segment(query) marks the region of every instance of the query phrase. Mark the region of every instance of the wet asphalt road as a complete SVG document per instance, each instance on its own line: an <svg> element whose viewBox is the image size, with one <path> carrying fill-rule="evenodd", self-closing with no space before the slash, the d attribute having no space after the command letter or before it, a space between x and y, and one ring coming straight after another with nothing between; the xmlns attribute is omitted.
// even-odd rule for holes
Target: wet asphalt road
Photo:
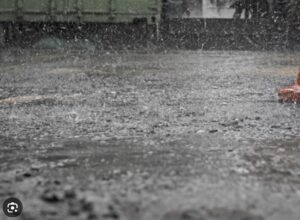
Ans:
<svg viewBox="0 0 300 220"><path fill-rule="evenodd" d="M23 200L24 211L20 219L152 219L175 220L183 219L240 220L284 220L300 220L300 105L284 104L277 101L277 88L291 84L295 79L298 67L298 54L291 52L184 51L110 51L56 50L4 49L0 54L0 202L11 195ZM7 218L0 212L0 220Z"/></svg>

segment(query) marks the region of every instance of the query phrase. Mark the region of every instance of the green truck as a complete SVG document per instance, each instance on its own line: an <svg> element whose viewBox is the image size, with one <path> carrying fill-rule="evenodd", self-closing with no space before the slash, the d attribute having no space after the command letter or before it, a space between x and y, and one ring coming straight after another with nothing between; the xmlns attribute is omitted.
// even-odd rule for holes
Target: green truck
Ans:
<svg viewBox="0 0 300 220"><path fill-rule="evenodd" d="M0 0L0 22L58 22L85 22L108 23L131 23L143 19L149 24L156 24L160 21L161 9L161 0Z"/></svg>
<svg viewBox="0 0 300 220"><path fill-rule="evenodd" d="M0 45L8 31L8 26L12 24L31 23L39 23L43 22L47 23L51 22L52 23L128 23L143 22L146 24L154 26L158 26L161 18L162 0L0 0Z"/></svg>

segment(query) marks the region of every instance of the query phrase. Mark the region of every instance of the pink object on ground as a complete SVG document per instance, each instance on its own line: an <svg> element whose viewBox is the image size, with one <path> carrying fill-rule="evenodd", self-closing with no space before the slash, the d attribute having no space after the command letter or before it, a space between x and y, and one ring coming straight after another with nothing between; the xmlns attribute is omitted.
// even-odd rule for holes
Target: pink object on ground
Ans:
<svg viewBox="0 0 300 220"><path fill-rule="evenodd" d="M299 71L298 78L296 84L291 86L280 89L278 94L279 96L280 101L287 102L291 102L300 103L300 69Z"/></svg>

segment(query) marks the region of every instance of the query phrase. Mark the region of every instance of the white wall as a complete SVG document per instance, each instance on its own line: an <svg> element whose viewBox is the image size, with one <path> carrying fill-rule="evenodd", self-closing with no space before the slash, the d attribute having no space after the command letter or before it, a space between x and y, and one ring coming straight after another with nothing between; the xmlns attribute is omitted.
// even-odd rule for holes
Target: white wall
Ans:
<svg viewBox="0 0 300 220"><path fill-rule="evenodd" d="M234 9L230 8L231 3L232 5L232 0L221 0L221 3L218 8L217 1L218 0L202 0L203 2L203 17L206 18L232 18L234 13Z"/></svg>
<svg viewBox="0 0 300 220"><path fill-rule="evenodd" d="M190 16L185 15L184 17L201 18L232 18L234 13L234 9L229 8L232 3L233 0L219 0L219 6L217 3L218 0L190 0L189 2ZM199 2L202 1L202 4Z"/></svg>

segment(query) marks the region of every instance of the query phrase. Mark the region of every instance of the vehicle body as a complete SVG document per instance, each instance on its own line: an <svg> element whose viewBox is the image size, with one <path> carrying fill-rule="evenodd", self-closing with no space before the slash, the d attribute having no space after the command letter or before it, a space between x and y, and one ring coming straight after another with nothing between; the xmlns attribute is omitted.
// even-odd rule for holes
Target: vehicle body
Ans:
<svg viewBox="0 0 300 220"><path fill-rule="evenodd" d="M20 33L19 28L29 24L31 25L44 23L51 24L69 23L72 24L86 24L90 23L101 24L130 24L141 23L147 25L152 34L151 36L158 36L158 27L161 19L162 1L160 0L0 0L0 45L15 38Z"/></svg>
<svg viewBox="0 0 300 220"><path fill-rule="evenodd" d="M148 24L159 24L161 13L161 0L0 0L0 22L84 22L107 23L132 23L136 21L144 20Z"/></svg>

